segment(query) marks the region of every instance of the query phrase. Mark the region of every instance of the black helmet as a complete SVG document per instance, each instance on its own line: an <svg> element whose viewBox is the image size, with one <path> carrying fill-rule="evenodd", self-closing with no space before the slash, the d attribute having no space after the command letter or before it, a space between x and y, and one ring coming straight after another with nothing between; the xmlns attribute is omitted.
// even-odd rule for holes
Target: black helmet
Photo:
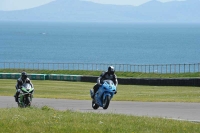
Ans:
<svg viewBox="0 0 200 133"><path fill-rule="evenodd" d="M108 69L108 73L110 74L114 74L115 72L114 67L113 66L109 66Z"/></svg>
<svg viewBox="0 0 200 133"><path fill-rule="evenodd" d="M22 72L21 75L22 80L25 80L27 77L27 73L26 72Z"/></svg>

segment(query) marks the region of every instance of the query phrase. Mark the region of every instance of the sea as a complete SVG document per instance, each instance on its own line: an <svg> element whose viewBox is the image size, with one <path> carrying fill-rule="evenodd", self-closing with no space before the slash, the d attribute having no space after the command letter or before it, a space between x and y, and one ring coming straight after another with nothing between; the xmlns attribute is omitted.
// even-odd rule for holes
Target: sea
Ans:
<svg viewBox="0 0 200 133"><path fill-rule="evenodd" d="M136 64L140 65L151 64L173 64L196 63L200 63L200 24L168 23L93 23L79 23L57 22L0 22L0 62L20 62L29 63L27 62L36 63L101 63L124 64Z"/></svg>

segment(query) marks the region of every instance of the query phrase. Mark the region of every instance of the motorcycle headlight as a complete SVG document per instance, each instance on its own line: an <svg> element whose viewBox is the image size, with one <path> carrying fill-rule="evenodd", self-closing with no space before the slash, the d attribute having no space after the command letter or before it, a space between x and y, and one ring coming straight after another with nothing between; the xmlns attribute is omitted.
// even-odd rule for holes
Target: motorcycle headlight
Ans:
<svg viewBox="0 0 200 133"><path fill-rule="evenodd" d="M24 90L20 90L24 93L26 93L28 92Z"/></svg>

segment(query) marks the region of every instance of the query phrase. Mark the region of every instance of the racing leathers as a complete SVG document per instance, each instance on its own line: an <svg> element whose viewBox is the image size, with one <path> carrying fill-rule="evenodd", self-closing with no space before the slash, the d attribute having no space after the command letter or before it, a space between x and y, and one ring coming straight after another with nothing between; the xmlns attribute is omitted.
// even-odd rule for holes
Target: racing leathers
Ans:
<svg viewBox="0 0 200 133"><path fill-rule="evenodd" d="M102 81L105 80L112 80L116 87L118 84L117 76L115 74L111 74L108 72L104 72L98 77L97 82L93 88L94 92L92 98L93 98L95 94L98 90L101 85Z"/></svg>
<svg viewBox="0 0 200 133"><path fill-rule="evenodd" d="M15 97L15 101L18 102L18 97L23 84L25 83L29 83L31 86L32 88L33 86L33 84L32 84L30 79L28 78L24 79L23 80L21 76L18 80L17 78L17 82L15 87L16 89L16 93L14 97Z"/></svg>

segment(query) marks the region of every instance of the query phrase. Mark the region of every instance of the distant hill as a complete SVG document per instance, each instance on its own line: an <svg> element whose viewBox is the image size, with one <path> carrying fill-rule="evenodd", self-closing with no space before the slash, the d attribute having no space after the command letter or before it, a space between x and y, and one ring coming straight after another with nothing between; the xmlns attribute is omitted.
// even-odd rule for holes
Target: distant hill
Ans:
<svg viewBox="0 0 200 133"><path fill-rule="evenodd" d="M200 23L200 0L175 1L168 2L164 3L154 0L151 1L139 6L132 6L110 5L93 3L93 2L74 0L57 0L50 3L35 8L23 10L15 11L0 11L0 21L55 21L78 22L182 22L191 23L189 22Z"/></svg>

